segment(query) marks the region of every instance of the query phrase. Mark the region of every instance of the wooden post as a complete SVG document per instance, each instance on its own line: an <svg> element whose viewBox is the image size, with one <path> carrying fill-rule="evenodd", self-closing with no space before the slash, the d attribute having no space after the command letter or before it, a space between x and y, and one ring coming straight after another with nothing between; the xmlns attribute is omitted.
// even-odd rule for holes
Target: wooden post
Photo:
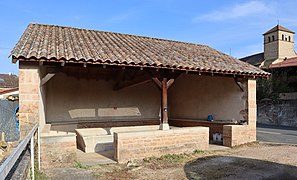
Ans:
<svg viewBox="0 0 297 180"><path fill-rule="evenodd" d="M161 118L162 116L161 121L162 121L160 125L160 130L169 130L168 117L168 100L167 89L168 91L167 86L167 78L163 78L162 83L162 107L161 105L162 109Z"/></svg>
<svg viewBox="0 0 297 180"><path fill-rule="evenodd" d="M168 91L169 87L173 84L174 80L175 79L169 79L171 80L167 81L167 78L163 78L162 81L162 83L158 78L154 77L152 79L155 83L161 90L161 96L162 94L161 103L161 119L160 130L169 130L168 117Z"/></svg>
<svg viewBox="0 0 297 180"><path fill-rule="evenodd" d="M167 78L163 78L162 83L162 123L164 124L168 123L168 111L167 106L168 102L167 89Z"/></svg>

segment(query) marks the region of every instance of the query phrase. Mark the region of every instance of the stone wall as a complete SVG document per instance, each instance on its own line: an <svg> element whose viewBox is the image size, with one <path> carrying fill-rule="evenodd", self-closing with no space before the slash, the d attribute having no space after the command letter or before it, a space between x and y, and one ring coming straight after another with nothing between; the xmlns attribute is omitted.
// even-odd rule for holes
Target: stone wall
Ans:
<svg viewBox="0 0 297 180"><path fill-rule="evenodd" d="M40 140L41 142L41 165L42 169L45 169L51 167L57 167L72 164L76 159L76 135L75 133L61 134L60 135L56 134L51 134L43 133Z"/></svg>
<svg viewBox="0 0 297 180"><path fill-rule="evenodd" d="M169 122L170 126L183 127L189 127L200 126L209 127L209 139L212 140L213 138L213 134L218 133L223 134L223 126L226 125L230 125L235 123L225 123L212 121L208 121L204 120L205 121L199 120L192 120L170 119Z"/></svg>
<svg viewBox="0 0 297 180"><path fill-rule="evenodd" d="M19 120L21 135L21 139L23 139L30 131L36 123L39 123L39 112L40 86L40 82L39 71L38 67L34 64L28 63L25 64L20 62L19 67Z"/></svg>
<svg viewBox="0 0 297 180"><path fill-rule="evenodd" d="M256 122L257 116L256 118L257 113L256 94L256 80L250 79L249 79L247 83L247 87L246 87L245 91L247 94L247 99L246 99L248 115L247 118L247 125L225 125L223 128L223 145L231 147L243 144L250 142L256 141Z"/></svg>
<svg viewBox="0 0 297 180"><path fill-rule="evenodd" d="M252 127L248 125L225 125L223 128L223 145L226 146L231 147L247 143L256 141L256 128Z"/></svg>
<svg viewBox="0 0 297 180"><path fill-rule="evenodd" d="M277 125L286 126L297 127L297 100L280 100L276 102L271 101L273 100L266 99L261 101L258 104L258 111L257 122L261 124Z"/></svg>
<svg viewBox="0 0 297 180"><path fill-rule="evenodd" d="M155 156L159 156L172 153L178 154L179 153L190 153L197 149L202 150L208 149L209 143L208 141L209 137L209 131L208 127L190 127L186 128L178 128L165 131L156 130L156 131L131 132L121 133L114 133L114 141L115 159L119 162L126 162L130 160L137 159L141 159L147 157Z"/></svg>

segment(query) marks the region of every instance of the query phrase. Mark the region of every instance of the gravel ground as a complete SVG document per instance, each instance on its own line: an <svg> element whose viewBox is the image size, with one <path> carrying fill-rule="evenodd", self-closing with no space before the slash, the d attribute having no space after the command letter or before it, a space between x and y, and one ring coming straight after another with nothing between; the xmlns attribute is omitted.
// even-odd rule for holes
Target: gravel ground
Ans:
<svg viewBox="0 0 297 180"><path fill-rule="evenodd" d="M176 155L170 155L159 158L148 158L141 161L137 161L126 164L114 164L86 167L72 168L48 169L46 173L49 179L77 179L83 176L88 179L297 179L297 159L296 155L297 151L297 146L264 144L252 143L254 144L245 145L221 151L198 151L192 154Z"/></svg>

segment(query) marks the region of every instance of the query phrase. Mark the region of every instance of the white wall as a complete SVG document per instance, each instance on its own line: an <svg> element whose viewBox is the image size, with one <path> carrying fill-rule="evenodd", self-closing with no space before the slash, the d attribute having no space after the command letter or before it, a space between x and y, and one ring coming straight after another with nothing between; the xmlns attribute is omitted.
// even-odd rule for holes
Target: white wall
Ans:
<svg viewBox="0 0 297 180"><path fill-rule="evenodd" d="M246 103L245 93L241 91L232 78L228 77L207 76L191 75L181 75L175 82L169 90L169 96L170 118L176 118L197 119L206 120L208 115L213 115L215 119L220 120L232 120L233 118L236 120L240 120L244 119L240 112L240 111L245 109Z"/></svg>
<svg viewBox="0 0 297 180"><path fill-rule="evenodd" d="M46 110L47 123L56 122L62 122L93 121L118 120L152 119L159 119L160 101L160 92L156 85L152 82L116 91L112 89L115 82L111 80L107 81L103 80L85 79L78 79L59 72L47 83L46 92Z"/></svg>

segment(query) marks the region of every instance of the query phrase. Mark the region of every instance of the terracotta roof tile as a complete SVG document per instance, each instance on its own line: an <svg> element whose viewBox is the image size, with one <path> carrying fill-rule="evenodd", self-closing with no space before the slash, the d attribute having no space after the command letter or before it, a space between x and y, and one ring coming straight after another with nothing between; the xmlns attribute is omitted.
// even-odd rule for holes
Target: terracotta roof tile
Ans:
<svg viewBox="0 0 297 180"><path fill-rule="evenodd" d="M285 59L284 61L274 64L272 64L268 67L271 68L277 68L286 67L290 67L297 66L297 57L292 57L294 58Z"/></svg>
<svg viewBox="0 0 297 180"><path fill-rule="evenodd" d="M18 76L11 74L0 74L0 88L13 88L18 87Z"/></svg>
<svg viewBox="0 0 297 180"><path fill-rule="evenodd" d="M264 54L263 52L261 53L255 54L245 57L238 59L244 62L246 62L255 66L260 66L261 64L264 60Z"/></svg>
<svg viewBox="0 0 297 180"><path fill-rule="evenodd" d="M124 34L91 30L53 25L31 24L30 23L11 53L13 59L16 60L56 60L75 61L89 61L94 63L125 64L156 67L159 66L171 68L214 71L229 72L240 74L251 74L257 76L268 76L268 73L247 63L243 62L216 50L204 45L167 40L147 37Z"/></svg>
<svg viewBox="0 0 297 180"><path fill-rule="evenodd" d="M282 26L278 25L274 27L268 31L263 34L264 35L274 32L279 30L284 31L295 34L296 33Z"/></svg>

